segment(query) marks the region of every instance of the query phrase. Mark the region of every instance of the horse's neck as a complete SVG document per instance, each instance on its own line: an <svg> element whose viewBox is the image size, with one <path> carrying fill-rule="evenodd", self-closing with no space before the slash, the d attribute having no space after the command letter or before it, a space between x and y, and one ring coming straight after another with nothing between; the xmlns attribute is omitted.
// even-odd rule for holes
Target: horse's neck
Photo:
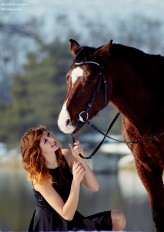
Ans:
<svg viewBox="0 0 164 232"><path fill-rule="evenodd" d="M145 124L145 120L147 116L150 112L152 110L150 104L151 97L149 92L143 89L144 83L141 78L138 77L134 69L133 69L129 66L126 64L122 65L121 63L122 67L118 65L119 68L115 69L113 68L117 66L111 64L109 67L110 70L107 72L111 75L107 77L112 79L112 93L110 101L117 109L137 127L141 126Z"/></svg>
<svg viewBox="0 0 164 232"><path fill-rule="evenodd" d="M164 81L164 58L160 56L150 55L144 53L140 51L133 49L130 50L124 47L111 46L113 47L111 53L115 54L106 59L104 64L105 70L105 74L108 84L110 94L111 92L110 102L131 122L139 129L145 128L149 129L153 131L157 130L158 131L164 128L164 109L163 105L164 99L163 91ZM122 49L121 52L117 49ZM121 56L118 54L122 53ZM123 57L125 53L125 57Z"/></svg>

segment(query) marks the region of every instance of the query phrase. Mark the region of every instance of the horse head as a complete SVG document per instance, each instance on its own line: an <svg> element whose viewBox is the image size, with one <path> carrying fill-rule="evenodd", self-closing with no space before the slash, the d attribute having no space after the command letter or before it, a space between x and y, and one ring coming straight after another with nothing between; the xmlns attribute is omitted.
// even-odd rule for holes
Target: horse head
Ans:
<svg viewBox="0 0 164 232"><path fill-rule="evenodd" d="M112 40L108 43L98 48L89 47L85 46L80 46L76 41L71 39L70 42L70 50L74 57L73 63L70 69L66 75L66 78L68 89L66 97L58 119L58 125L61 130L65 133L76 133L85 123L85 122L93 117L108 104L111 92L107 91L107 84L110 90L110 80L106 81L105 76L105 66L106 58L109 57L110 49L112 44Z"/></svg>

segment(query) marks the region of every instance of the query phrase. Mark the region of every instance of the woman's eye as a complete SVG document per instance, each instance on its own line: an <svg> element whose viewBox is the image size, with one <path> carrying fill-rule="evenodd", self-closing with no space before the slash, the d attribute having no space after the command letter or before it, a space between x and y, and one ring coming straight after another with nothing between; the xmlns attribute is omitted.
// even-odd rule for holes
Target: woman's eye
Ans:
<svg viewBox="0 0 164 232"><path fill-rule="evenodd" d="M46 138L44 141L44 145L47 141L47 140Z"/></svg>
<svg viewBox="0 0 164 232"><path fill-rule="evenodd" d="M51 135L49 131L47 134L47 138L48 137Z"/></svg>

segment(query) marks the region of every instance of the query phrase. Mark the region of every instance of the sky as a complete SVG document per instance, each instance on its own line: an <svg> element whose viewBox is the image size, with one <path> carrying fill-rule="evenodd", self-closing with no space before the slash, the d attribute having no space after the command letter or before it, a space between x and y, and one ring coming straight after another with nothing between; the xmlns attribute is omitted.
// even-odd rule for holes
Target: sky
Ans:
<svg viewBox="0 0 164 232"><path fill-rule="evenodd" d="M164 0L119 0L115 1L111 0L94 0L90 1L86 0L26 0L0 0L1 7L0 14L0 18L12 21L17 20L22 22L27 19L31 17L39 17L45 19L48 28L51 28L51 25L54 25L54 17L60 14L69 16L68 25L70 25L78 31L82 31L85 30L85 24L81 22L83 22L83 20L89 23L96 24L105 24L110 26L108 27L115 27L118 21L123 20L126 22L137 15L142 15L148 18L156 20L163 21L164 19L163 15L164 9ZM59 29L63 26L60 22L56 22Z"/></svg>
<svg viewBox="0 0 164 232"><path fill-rule="evenodd" d="M111 0L90 0L92 1L84 0L0 0L0 20L7 22L17 22L21 23L25 22L31 18L34 17L38 18L44 22L43 27L43 33L47 40L53 40L57 35L62 39L66 38L69 34L70 28L79 35L81 41L87 41L90 45L97 46L101 45L114 37L114 42L123 43L123 35L125 38L125 34L127 29L132 33L137 31L137 33L144 33L144 25L142 25L142 17L153 22L157 21L161 23L160 27L156 29L155 33L159 38L164 38L164 0L119 0L115 1ZM94 41L90 38L91 28L94 29L95 36ZM98 44L97 35L98 34L102 36L102 44ZM161 42L164 48L164 40L162 39ZM122 39L120 42L120 32L122 35ZM145 33L145 41L148 39ZM141 17L141 21L137 19ZM152 39L154 39L154 35L152 35ZM160 51L161 43L160 45L159 49Z"/></svg>

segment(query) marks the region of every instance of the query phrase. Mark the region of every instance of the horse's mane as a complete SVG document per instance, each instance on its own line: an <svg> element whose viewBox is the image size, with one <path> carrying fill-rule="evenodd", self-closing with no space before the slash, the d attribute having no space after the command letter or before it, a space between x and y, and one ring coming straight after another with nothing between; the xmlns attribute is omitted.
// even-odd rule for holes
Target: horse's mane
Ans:
<svg viewBox="0 0 164 232"><path fill-rule="evenodd" d="M162 66L164 61L163 56L159 55L154 55L148 54L136 48L120 44L115 44L114 42L110 48L110 52L112 56L118 56L122 57L130 63L141 62L142 58L146 57L146 56L150 58L154 63L161 63ZM73 63L80 62L93 61L92 56L93 52L102 47L97 48L86 46L81 46L80 49L79 53L78 53L73 62Z"/></svg>
<svg viewBox="0 0 164 232"><path fill-rule="evenodd" d="M133 47L127 46L120 44L112 44L111 49L110 47L110 51L112 55L112 56L116 56L114 55L120 56L129 61L134 61L139 60L144 57L147 56L151 57L151 59L154 59L154 62L160 62L162 61L163 63L163 56L159 55L156 55L148 54L138 49Z"/></svg>
<svg viewBox="0 0 164 232"><path fill-rule="evenodd" d="M110 47L110 51L112 55L113 56L117 55L118 56L124 57L124 59L128 60L139 59L145 55L147 54L142 51L136 48L123 45L119 44L112 44L111 49Z"/></svg>

